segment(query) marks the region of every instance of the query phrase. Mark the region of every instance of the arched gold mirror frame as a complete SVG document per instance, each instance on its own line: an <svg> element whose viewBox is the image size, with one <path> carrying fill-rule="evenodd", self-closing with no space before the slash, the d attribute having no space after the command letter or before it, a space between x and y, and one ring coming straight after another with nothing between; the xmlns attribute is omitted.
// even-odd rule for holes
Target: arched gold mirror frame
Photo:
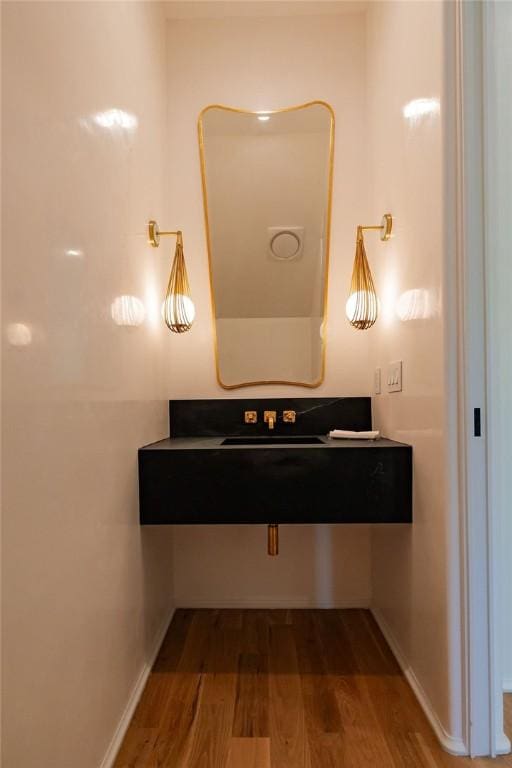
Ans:
<svg viewBox="0 0 512 768"><path fill-rule="evenodd" d="M253 386L276 385L285 385L309 388L318 388L323 382L325 377L326 357L326 330L327 320L331 231L335 130L335 118L334 111L330 104L322 100L316 100L278 110L249 110L218 104L212 104L205 107L200 113L198 119L198 131L206 240L207 244L213 336L216 377L218 384L223 388L229 390ZM227 384L222 381L220 369L218 343L216 308L214 290L211 236L210 231L207 187L203 121L204 116L209 110L220 109L228 112L252 115L272 115L305 109L312 106L322 106L328 110L330 117L329 158L327 196L326 233L325 258L325 274L323 290L323 310L321 328L321 350L320 377L312 383L275 379L250 381L233 384Z"/></svg>

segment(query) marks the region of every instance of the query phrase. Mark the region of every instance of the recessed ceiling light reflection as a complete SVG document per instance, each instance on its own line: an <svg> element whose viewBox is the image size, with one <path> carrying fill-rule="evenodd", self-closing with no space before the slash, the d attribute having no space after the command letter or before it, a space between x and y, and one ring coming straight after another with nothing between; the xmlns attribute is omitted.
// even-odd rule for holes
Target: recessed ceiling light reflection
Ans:
<svg viewBox="0 0 512 768"><path fill-rule="evenodd" d="M66 249L65 251L65 255L69 257L76 258L82 258L84 254L83 250L76 248L78 249Z"/></svg>
<svg viewBox="0 0 512 768"><path fill-rule="evenodd" d="M113 320L116 325L121 326L135 327L139 326L144 322L145 316L145 308L143 302L137 297L129 295L123 295L115 298L111 306L111 315Z"/></svg>
<svg viewBox="0 0 512 768"><path fill-rule="evenodd" d="M430 115L438 114L440 111L440 101L436 98L420 98L408 102L403 108L403 116L411 123L415 123L423 117Z"/></svg>
<svg viewBox="0 0 512 768"><path fill-rule="evenodd" d="M259 114L258 119L260 122L266 122L270 120L270 116L268 115L260 115Z"/></svg>
<svg viewBox="0 0 512 768"><path fill-rule="evenodd" d="M12 323L7 326L6 333L8 342L13 346L22 347L30 345L32 341L32 330L27 324L21 323Z"/></svg>

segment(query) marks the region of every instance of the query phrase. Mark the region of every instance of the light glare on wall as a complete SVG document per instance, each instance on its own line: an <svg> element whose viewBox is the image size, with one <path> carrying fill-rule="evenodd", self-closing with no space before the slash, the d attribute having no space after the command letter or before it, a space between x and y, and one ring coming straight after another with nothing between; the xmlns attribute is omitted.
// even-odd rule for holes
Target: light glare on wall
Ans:
<svg viewBox="0 0 512 768"><path fill-rule="evenodd" d="M138 118L133 114L120 109L113 108L108 110L96 113L93 117L93 121L100 127L108 129L114 129L118 128L126 130L135 130L138 125Z"/></svg>
<svg viewBox="0 0 512 768"><path fill-rule="evenodd" d="M388 328L393 326L397 319L396 312L397 301L399 294L399 278L396 269L396 265L393 269L390 264L381 276L381 284L379 293L380 297L380 311L379 315L382 326Z"/></svg>
<svg viewBox="0 0 512 768"><path fill-rule="evenodd" d="M402 322L406 322L431 319L437 315L437 300L434 292L426 289L418 288L407 290L400 295L397 301L396 310L397 315Z"/></svg>
<svg viewBox="0 0 512 768"><path fill-rule="evenodd" d="M259 115L258 118L258 120L262 122L266 122L270 120L270 116L268 115Z"/></svg>
<svg viewBox="0 0 512 768"><path fill-rule="evenodd" d="M8 342L13 346L21 347L30 345L32 341L32 330L27 324L21 323L12 323L7 326L6 333Z"/></svg>
<svg viewBox="0 0 512 768"><path fill-rule="evenodd" d="M116 325L121 326L135 327L139 326L144 322L145 316L145 310L143 302L137 296L123 295L115 298L111 305L111 315L113 320Z"/></svg>
<svg viewBox="0 0 512 768"><path fill-rule="evenodd" d="M418 121L421 117L428 115L436 114L440 112L440 101L436 98L420 98L408 102L403 108L403 117L411 122Z"/></svg>
<svg viewBox="0 0 512 768"><path fill-rule="evenodd" d="M152 329L156 329L160 327L160 303L155 274L146 274L146 282L144 294L144 304L146 312L146 322Z"/></svg>

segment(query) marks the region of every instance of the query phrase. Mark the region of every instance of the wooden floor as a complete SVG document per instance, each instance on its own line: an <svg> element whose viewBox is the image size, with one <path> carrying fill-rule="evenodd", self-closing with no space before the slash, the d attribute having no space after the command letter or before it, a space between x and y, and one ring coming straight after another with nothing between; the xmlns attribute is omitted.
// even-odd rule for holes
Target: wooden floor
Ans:
<svg viewBox="0 0 512 768"><path fill-rule="evenodd" d="M451 757L442 750L369 611L358 610L178 610L175 615L115 764L115 768L448 768L512 766L509 756L495 761ZM512 707L508 701L508 716L512 721Z"/></svg>

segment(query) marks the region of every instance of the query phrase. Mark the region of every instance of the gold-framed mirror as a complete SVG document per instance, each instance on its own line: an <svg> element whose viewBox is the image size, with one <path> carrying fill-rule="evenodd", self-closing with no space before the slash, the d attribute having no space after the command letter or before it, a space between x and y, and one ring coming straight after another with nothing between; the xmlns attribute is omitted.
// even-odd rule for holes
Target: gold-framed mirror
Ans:
<svg viewBox="0 0 512 768"><path fill-rule="evenodd" d="M313 102L269 112L257 112L219 105L209 105L200 113L198 127L213 318L216 370L218 383L226 389L265 384L286 384L314 388L322 383L325 370L326 323L334 144L334 113L330 105L322 101Z"/></svg>

